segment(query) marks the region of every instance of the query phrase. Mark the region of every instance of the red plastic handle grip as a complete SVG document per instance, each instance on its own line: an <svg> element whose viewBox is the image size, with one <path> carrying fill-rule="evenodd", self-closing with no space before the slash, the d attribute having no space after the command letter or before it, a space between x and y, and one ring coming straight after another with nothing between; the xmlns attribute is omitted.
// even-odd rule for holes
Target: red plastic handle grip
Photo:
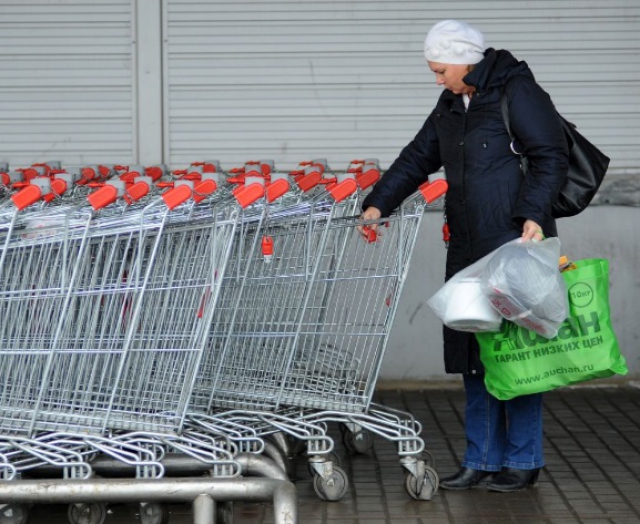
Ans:
<svg viewBox="0 0 640 524"><path fill-rule="evenodd" d="M266 192L266 197L268 202L271 203L281 197L288 192L290 188L290 184L288 180L284 179L279 179L268 185Z"/></svg>
<svg viewBox="0 0 640 524"><path fill-rule="evenodd" d="M68 187L66 181L62 179L55 179L51 181L51 192L43 196L43 200L46 202L50 202L57 196L59 196L65 193Z"/></svg>
<svg viewBox="0 0 640 524"><path fill-rule="evenodd" d="M108 166L103 165L99 165L98 167L98 171L101 176L101 177L106 178L110 176L112 171Z"/></svg>
<svg viewBox="0 0 640 524"><path fill-rule="evenodd" d="M151 177L154 182L158 180L162 177L163 173L163 172L161 168L156 166L151 166L153 167L147 167L145 170L145 174L150 177Z"/></svg>
<svg viewBox="0 0 640 524"><path fill-rule="evenodd" d="M274 245L272 237L268 236L264 236L262 239L261 244L261 248L263 256L269 256L273 255L274 251Z"/></svg>
<svg viewBox="0 0 640 524"><path fill-rule="evenodd" d="M442 237L444 242L449 242L450 240L450 229L446 221L443 225L442 230Z"/></svg>
<svg viewBox="0 0 640 524"><path fill-rule="evenodd" d="M266 176L270 175L271 173L271 167L269 164L263 163L260 166L260 170L263 175Z"/></svg>
<svg viewBox="0 0 640 524"><path fill-rule="evenodd" d="M17 171L22 171L23 175L23 179L24 181L28 181L39 176L40 176L37 170L31 168L28 168L24 169L20 169Z"/></svg>
<svg viewBox="0 0 640 524"><path fill-rule="evenodd" d="M19 192L11 196L12 201L19 210L21 210L31 205L39 200L42 196L42 192L39 186L33 185L29 185L20 190Z"/></svg>
<svg viewBox="0 0 640 524"><path fill-rule="evenodd" d="M312 172L311 174L305 175L298 179L295 180L301 190L304 192L308 191L319 184L322 178L321 174L317 172Z"/></svg>
<svg viewBox="0 0 640 524"><path fill-rule="evenodd" d="M419 190L422 194L427 204L430 204L442 196L447 192L448 188L448 183L443 179L438 179L431 182L426 182L419 186Z"/></svg>
<svg viewBox="0 0 640 524"><path fill-rule="evenodd" d="M87 196L87 199L93 208L96 211L105 207L113 203L117 200L118 194L116 187L110 185L106 185L94 192Z"/></svg>
<svg viewBox="0 0 640 524"><path fill-rule="evenodd" d="M328 190L331 195L335 200L336 202L340 202L356 192L357 190L357 182L353 179L346 179L341 182L334 185Z"/></svg>
<svg viewBox="0 0 640 524"><path fill-rule="evenodd" d="M150 189L149 185L145 181L140 181L140 182L133 184L127 188L126 192L123 197L125 201L129 204L139 200L148 194Z"/></svg>
<svg viewBox="0 0 640 524"><path fill-rule="evenodd" d="M367 225L363 226L363 230L365 234L365 239L367 243L372 243L377 241L377 237L378 237L376 230Z"/></svg>
<svg viewBox="0 0 640 524"><path fill-rule="evenodd" d="M377 182L380 178L380 173L379 169L375 168L371 168L362 173L363 174L356 175L356 181L359 187L363 190L369 187Z"/></svg>
<svg viewBox="0 0 640 524"><path fill-rule="evenodd" d="M215 192L217 188L217 183L213 180L209 179L200 182L195 185L194 190L193 198L196 203L198 203L205 199L209 195Z"/></svg>
<svg viewBox="0 0 640 524"><path fill-rule="evenodd" d="M246 177L265 177L264 173L261 172L259 167L252 167L247 170L245 170L244 175Z"/></svg>
<svg viewBox="0 0 640 524"><path fill-rule="evenodd" d="M187 185L182 185L177 187L170 189L162 194L163 199L168 208L172 210L176 207L187 201L192 195L192 189Z"/></svg>
<svg viewBox="0 0 640 524"><path fill-rule="evenodd" d="M81 173L82 179L87 180L93 180L97 175L96 171L93 168L87 167L81 169Z"/></svg>
<svg viewBox="0 0 640 524"><path fill-rule="evenodd" d="M134 179L138 176L140 176L139 173L135 172L128 172L119 176L119 179L127 183L133 183Z"/></svg>
<svg viewBox="0 0 640 524"><path fill-rule="evenodd" d="M200 161L201 162L193 162L192 161L191 166L201 166L202 168L202 172L205 173L216 173L217 169L216 165L217 164Z"/></svg>
<svg viewBox="0 0 640 524"><path fill-rule="evenodd" d="M245 208L259 199L263 197L265 193L265 189L263 185L255 183L244 187L234 195L237 201L241 206L241 207Z"/></svg>

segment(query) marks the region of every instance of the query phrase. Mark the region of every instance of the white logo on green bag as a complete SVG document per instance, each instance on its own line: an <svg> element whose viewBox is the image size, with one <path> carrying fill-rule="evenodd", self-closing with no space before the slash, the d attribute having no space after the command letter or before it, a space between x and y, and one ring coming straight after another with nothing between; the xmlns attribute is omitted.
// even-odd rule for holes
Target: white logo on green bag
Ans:
<svg viewBox="0 0 640 524"><path fill-rule="evenodd" d="M532 331L520 328L516 325L510 322L503 324L503 328L500 332L492 333L487 333L487 341L491 340L491 350L495 353L504 350L519 350L543 346L600 333L601 329L600 320L597 312L592 311L582 315L575 315L575 318L570 317L560 326L557 336L551 339L547 339Z"/></svg>
<svg viewBox="0 0 640 524"><path fill-rule="evenodd" d="M592 288L587 284L583 282L578 282L569 288L569 299L572 305L579 308L584 308L591 304L593 300L594 296L594 292Z"/></svg>

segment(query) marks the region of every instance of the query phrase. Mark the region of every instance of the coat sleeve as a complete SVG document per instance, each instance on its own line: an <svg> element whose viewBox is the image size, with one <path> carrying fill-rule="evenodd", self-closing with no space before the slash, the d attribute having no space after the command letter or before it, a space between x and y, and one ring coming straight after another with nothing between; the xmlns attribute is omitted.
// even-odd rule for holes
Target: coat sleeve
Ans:
<svg viewBox="0 0 640 524"><path fill-rule="evenodd" d="M567 141L555 108L549 96L536 82L533 78L521 77L517 81L508 83L507 96L509 104L510 125L521 146L528 163L528 171L520 191L513 215L518 224L522 224L528 218L542 225L552 219L552 207L567 176L569 152Z"/></svg>
<svg viewBox="0 0 640 524"><path fill-rule="evenodd" d="M371 206L378 208L382 213L383 217L389 216L406 198L416 191L419 185L428 180L428 176L441 168L438 139L434 122L435 114L435 109L415 137L408 145L404 147L399 156L393 163L365 199L362 206L363 210Z"/></svg>

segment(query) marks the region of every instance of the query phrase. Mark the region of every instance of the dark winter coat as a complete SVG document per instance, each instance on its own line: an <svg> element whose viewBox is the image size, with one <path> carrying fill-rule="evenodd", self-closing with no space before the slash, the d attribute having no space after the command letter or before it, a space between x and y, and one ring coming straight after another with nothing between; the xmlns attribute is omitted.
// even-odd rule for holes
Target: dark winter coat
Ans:
<svg viewBox="0 0 640 524"><path fill-rule="evenodd" d="M435 172L443 168L449 187L446 197L445 210L451 235L446 265L445 280L506 242L521 236L524 220L530 219L541 225L546 236L556 236L556 227L550 211L568 171L568 149L566 140L550 97L536 82L527 64L516 60L508 51L488 49L483 60L463 79L465 83L476 88L467 110L461 96L445 89L432 112L412 142L408 144L364 201L363 209L374 205L386 217ZM444 327L445 370L450 373L483 374L475 335L451 330ZM506 88L512 131L518 139L517 150L523 151L529 161L528 175L525 181L520 165L520 159L510 150L510 140L502 115L500 102L501 90Z"/></svg>

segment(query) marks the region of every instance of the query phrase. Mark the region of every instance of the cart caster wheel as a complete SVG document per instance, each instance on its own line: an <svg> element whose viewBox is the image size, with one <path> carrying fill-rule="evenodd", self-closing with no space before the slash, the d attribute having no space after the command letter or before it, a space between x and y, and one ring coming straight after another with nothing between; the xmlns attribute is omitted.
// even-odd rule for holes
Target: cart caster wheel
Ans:
<svg viewBox="0 0 640 524"><path fill-rule="evenodd" d="M141 524L167 524L169 520L169 509L166 504L158 503L141 503L139 515Z"/></svg>
<svg viewBox="0 0 640 524"><path fill-rule="evenodd" d="M341 467L342 462L339 456L334 452L330 452L321 456L325 457L327 462L332 462L334 467ZM317 474L315 470L312 466L311 463L307 462L309 474L313 476Z"/></svg>
<svg viewBox="0 0 640 524"><path fill-rule="evenodd" d="M374 440L374 436L372 432L363 429L355 433L347 430L343 432L343 443L348 451L353 454L365 454L371 451Z"/></svg>
<svg viewBox="0 0 640 524"><path fill-rule="evenodd" d="M0 524L25 524L29 521L30 510L28 505L24 504L11 503L9 504L0 504Z"/></svg>
<svg viewBox="0 0 640 524"><path fill-rule="evenodd" d="M425 466L425 473L420 486L418 484L418 478L411 473L407 473L405 477L405 486L406 490L411 497L416 500L430 500L436 492L439 484L439 480L437 472L429 466Z"/></svg>
<svg viewBox="0 0 640 524"><path fill-rule="evenodd" d="M216 505L216 515L215 524L233 524L233 502L217 502Z"/></svg>
<svg viewBox="0 0 640 524"><path fill-rule="evenodd" d="M107 516L107 508L105 503L78 503L76 504L70 504L68 510L68 518L71 524L104 524Z"/></svg>
<svg viewBox="0 0 640 524"><path fill-rule="evenodd" d="M321 500L328 501L338 501L346 494L348 487L348 479L345 472L340 467L334 466L333 471L329 479L325 480L321 475L314 475L313 487L317 495Z"/></svg>

